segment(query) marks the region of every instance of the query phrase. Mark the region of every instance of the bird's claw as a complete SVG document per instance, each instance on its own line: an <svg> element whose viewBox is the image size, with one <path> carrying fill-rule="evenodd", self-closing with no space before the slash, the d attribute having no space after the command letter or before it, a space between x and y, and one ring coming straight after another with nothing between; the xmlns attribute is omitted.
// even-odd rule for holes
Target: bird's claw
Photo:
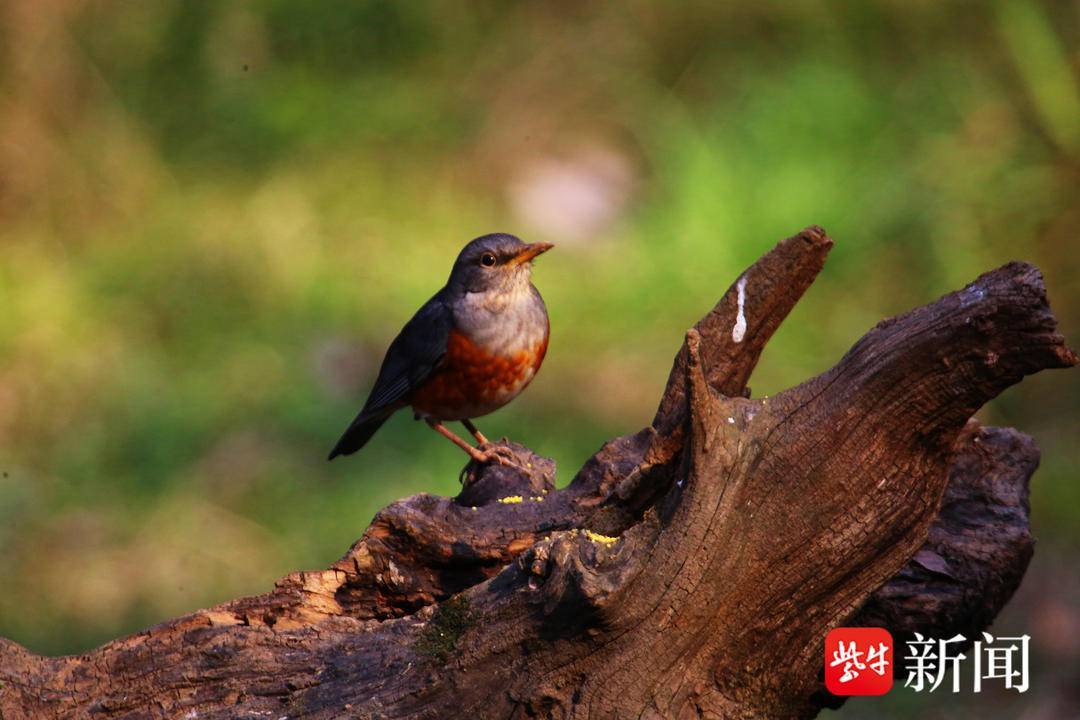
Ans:
<svg viewBox="0 0 1080 720"><path fill-rule="evenodd" d="M462 470L459 476L459 480L464 486L476 480L476 473L479 467L493 462L506 467L520 467L513 450L503 445L497 445L489 442L482 445L477 450L473 458Z"/></svg>
<svg viewBox="0 0 1080 720"><path fill-rule="evenodd" d="M503 445L496 445L491 443L487 443L481 446L481 452L485 458L480 462L489 462L494 461L505 466L519 466L516 457L512 449Z"/></svg>

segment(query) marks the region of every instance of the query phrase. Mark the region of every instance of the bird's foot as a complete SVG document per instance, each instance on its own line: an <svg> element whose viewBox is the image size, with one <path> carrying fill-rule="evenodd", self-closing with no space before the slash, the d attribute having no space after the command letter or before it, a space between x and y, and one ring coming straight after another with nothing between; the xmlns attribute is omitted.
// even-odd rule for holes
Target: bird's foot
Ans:
<svg viewBox="0 0 1080 720"><path fill-rule="evenodd" d="M512 449L504 445L485 442L480 447L480 451L485 458L482 462L489 462L494 461L502 465L511 466L520 466L516 455Z"/></svg>
<svg viewBox="0 0 1080 720"><path fill-rule="evenodd" d="M498 502L516 502L526 498L538 502L555 489L553 482L556 470L554 461L537 455L524 446L504 440L497 445L479 447L480 453L492 449L493 457L484 465L473 461L461 472L462 488L455 501L458 505L478 507ZM509 462L503 464L496 456Z"/></svg>
<svg viewBox="0 0 1080 720"><path fill-rule="evenodd" d="M487 442L479 448L470 448L469 455L473 458L462 470L458 477L462 485L467 485L475 481L480 467L494 462L502 466L522 468L513 450L508 447Z"/></svg>

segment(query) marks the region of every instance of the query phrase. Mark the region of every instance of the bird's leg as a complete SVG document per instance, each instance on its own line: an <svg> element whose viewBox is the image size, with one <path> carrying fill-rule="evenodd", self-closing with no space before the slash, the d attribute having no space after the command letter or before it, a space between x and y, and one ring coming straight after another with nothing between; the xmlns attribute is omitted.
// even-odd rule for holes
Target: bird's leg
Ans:
<svg viewBox="0 0 1080 720"><path fill-rule="evenodd" d="M461 422L465 427L474 437L481 446L489 444L489 441L469 419L463 419Z"/></svg>
<svg viewBox="0 0 1080 720"><path fill-rule="evenodd" d="M504 445L497 445L490 442L469 419L462 419L462 423L476 439L479 444L481 451L492 453L496 456L500 456L505 459L512 462L504 462L500 459L501 464L516 464L515 460L516 456L512 450Z"/></svg>
<svg viewBox="0 0 1080 720"><path fill-rule="evenodd" d="M427 422L431 428L448 439L472 457L472 459L478 462L484 462L488 459L483 452L474 447L454 433L441 422L427 418Z"/></svg>
<svg viewBox="0 0 1080 720"><path fill-rule="evenodd" d="M476 463L486 463L493 460L504 465L513 465L511 459L493 449L481 450L474 447L451 431L441 422L431 419L427 419L428 424L436 431L448 439L467 453Z"/></svg>

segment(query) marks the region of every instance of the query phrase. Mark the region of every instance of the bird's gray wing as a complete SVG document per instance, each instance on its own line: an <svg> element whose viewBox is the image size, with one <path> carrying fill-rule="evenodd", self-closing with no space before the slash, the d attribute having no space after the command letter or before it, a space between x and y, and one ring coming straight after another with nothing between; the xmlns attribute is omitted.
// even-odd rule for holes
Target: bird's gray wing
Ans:
<svg viewBox="0 0 1080 720"><path fill-rule="evenodd" d="M409 321L390 345L375 383L364 407L365 412L374 412L401 402L415 388L424 382L438 366L447 351L449 334L453 324L453 317L449 306L439 294L426 303Z"/></svg>
<svg viewBox="0 0 1080 720"><path fill-rule="evenodd" d="M375 383L363 408L330 453L329 460L340 454L350 454L361 448L389 416L403 406L412 390L422 384L438 367L447 350L449 334L453 324L452 312L441 291L423 305L404 327L388 348Z"/></svg>

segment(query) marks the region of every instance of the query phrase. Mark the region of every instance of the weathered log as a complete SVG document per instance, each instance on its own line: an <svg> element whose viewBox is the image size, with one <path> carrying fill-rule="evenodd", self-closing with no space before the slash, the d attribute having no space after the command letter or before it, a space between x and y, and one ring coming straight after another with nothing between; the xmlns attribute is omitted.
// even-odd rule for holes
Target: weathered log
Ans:
<svg viewBox="0 0 1080 720"><path fill-rule="evenodd" d="M766 342L821 269L832 240L816 227L780 243L745 272L686 338L651 426L605 444L565 489L555 489L553 463L513 444L524 471L489 466L455 499L418 495L385 507L351 550L328 570L291 574L268 593L187 615L79 656L46 659L0 639L0 713L5 717L232 717L255 713L276 717L448 718L453 717L809 717L835 701L819 686L824 634L837 624L869 624L937 636L986 628L1020 581L1032 551L1025 493L1039 456L1031 439L1012 430L980 427L968 419L982 404L1025 375L1078 362L1056 331L1038 270L1016 262L986 274L962 290L873 328L829 372L771 398L747 399L746 383Z"/></svg>

